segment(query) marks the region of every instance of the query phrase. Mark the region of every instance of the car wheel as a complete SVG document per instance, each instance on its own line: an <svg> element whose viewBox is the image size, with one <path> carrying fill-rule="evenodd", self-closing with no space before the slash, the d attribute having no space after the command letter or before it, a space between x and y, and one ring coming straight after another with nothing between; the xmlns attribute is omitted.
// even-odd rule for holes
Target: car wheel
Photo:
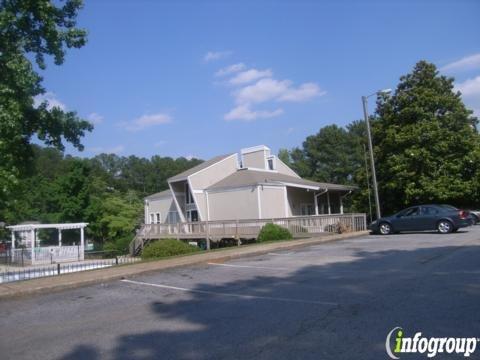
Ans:
<svg viewBox="0 0 480 360"><path fill-rule="evenodd" d="M392 227L391 225L385 222L384 222L380 224L379 225L379 230L380 234L384 235L388 235L392 233L393 232Z"/></svg>
<svg viewBox="0 0 480 360"><path fill-rule="evenodd" d="M440 220L437 225L437 229L439 233L444 234L451 233L453 230L453 226L451 222L447 220Z"/></svg>

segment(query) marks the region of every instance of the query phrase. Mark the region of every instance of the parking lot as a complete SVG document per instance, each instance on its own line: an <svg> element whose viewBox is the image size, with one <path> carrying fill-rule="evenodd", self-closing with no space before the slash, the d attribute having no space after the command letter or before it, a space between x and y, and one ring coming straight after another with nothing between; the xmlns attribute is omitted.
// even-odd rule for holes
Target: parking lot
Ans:
<svg viewBox="0 0 480 360"><path fill-rule="evenodd" d="M394 327L401 326L407 335L420 331L426 336L480 337L480 225L451 234L423 233L393 235L385 237L372 235L226 262L174 269L128 279L56 293L0 302L0 323L3 330L0 345L2 359L313 359L385 359L385 336ZM480 355L479 349L472 358Z"/></svg>

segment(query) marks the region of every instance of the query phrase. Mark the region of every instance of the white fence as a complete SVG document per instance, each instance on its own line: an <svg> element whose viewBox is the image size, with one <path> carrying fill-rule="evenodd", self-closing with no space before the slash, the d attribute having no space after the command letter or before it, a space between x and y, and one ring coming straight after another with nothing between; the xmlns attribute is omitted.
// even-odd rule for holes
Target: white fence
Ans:
<svg viewBox="0 0 480 360"><path fill-rule="evenodd" d="M64 262L79 261L84 260L84 247L79 245L75 246L62 246L38 247L33 249L33 260L32 257L32 250L31 248L11 250L11 262L14 264L23 265L32 264L30 265L45 264L51 264Z"/></svg>

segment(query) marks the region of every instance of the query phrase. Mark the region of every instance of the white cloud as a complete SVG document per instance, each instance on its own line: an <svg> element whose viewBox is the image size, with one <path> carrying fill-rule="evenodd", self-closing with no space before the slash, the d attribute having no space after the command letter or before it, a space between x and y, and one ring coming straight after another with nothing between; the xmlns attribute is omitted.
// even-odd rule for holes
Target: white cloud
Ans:
<svg viewBox="0 0 480 360"><path fill-rule="evenodd" d="M476 95L480 96L480 76L470 79L468 79L462 83L456 84L455 89L461 92L464 97L474 96Z"/></svg>
<svg viewBox="0 0 480 360"><path fill-rule="evenodd" d="M238 63L219 70L215 73L215 77L231 75L230 79L225 80L235 88L231 94L236 104L236 106L223 116L226 121L239 120L252 121L257 119L277 117L283 114L283 109L277 108L274 110L255 110L253 105L271 102L299 102L311 100L312 98L326 94L316 83L310 82L304 83L296 86L289 80L278 80L273 77L273 73L271 69L260 70L253 68L247 69L243 63Z"/></svg>
<svg viewBox="0 0 480 360"><path fill-rule="evenodd" d="M215 75L216 77L220 77L235 73L241 71L245 69L247 67L242 63L237 63L221 69L216 72Z"/></svg>
<svg viewBox="0 0 480 360"><path fill-rule="evenodd" d="M466 106L474 111L474 116L480 117L480 76L471 79L467 79L467 80L461 83L455 85L455 90L462 92L462 98Z"/></svg>
<svg viewBox="0 0 480 360"><path fill-rule="evenodd" d="M470 70L478 68L480 68L480 53L476 54L465 57L457 61L448 64L440 68L441 71L449 72L458 71Z"/></svg>
<svg viewBox="0 0 480 360"><path fill-rule="evenodd" d="M327 93L325 91L321 91L318 85L314 83L305 83L296 88L290 88L277 100L281 101L285 101L298 102L306 101L316 96L321 96Z"/></svg>
<svg viewBox="0 0 480 360"><path fill-rule="evenodd" d="M228 121L237 120L251 121L262 118L270 118L278 116L283 114L283 109L279 108L273 111L252 111L249 105L240 105L234 108L224 116L224 119Z"/></svg>
<svg viewBox="0 0 480 360"><path fill-rule="evenodd" d="M260 80L254 84L242 88L235 94L236 102L241 104L244 103L261 103L272 100L283 102L297 102L306 101L316 96L321 96L327 93L325 91L321 91L318 85L313 83L305 83L297 87L292 86L292 82L288 80L284 80L280 81L275 79L266 78Z"/></svg>
<svg viewBox="0 0 480 360"><path fill-rule="evenodd" d="M260 103L268 101L277 98L281 96L287 92L291 83L289 80L279 81L274 79L266 78L258 81L254 84L242 88L235 94L235 98L236 102L240 104L251 103Z"/></svg>
<svg viewBox="0 0 480 360"><path fill-rule="evenodd" d="M121 124L126 130L131 131L139 131L153 126L166 124L172 122L172 119L170 115L162 113L158 113L154 114L144 115L138 118L137 118L130 122L125 122Z"/></svg>
<svg viewBox="0 0 480 360"><path fill-rule="evenodd" d="M270 69L264 70L250 69L239 73L234 77L229 80L230 84L237 85L246 84L258 79L272 77L272 72Z"/></svg>
<svg viewBox="0 0 480 360"><path fill-rule="evenodd" d="M46 92L46 93L39 95L34 98L34 105L35 107L39 107L42 103L47 102L47 110L51 110L55 107L59 107L62 111L66 111L67 108L66 105L57 98L55 93L51 92Z"/></svg>
<svg viewBox="0 0 480 360"><path fill-rule="evenodd" d="M92 123L95 124L100 124L103 122L104 118L103 116L97 113L91 113L87 116L87 120Z"/></svg>
<svg viewBox="0 0 480 360"><path fill-rule="evenodd" d="M88 149L89 152L97 154L101 153L112 154L117 154L122 153L125 149L126 148L122 145L118 145L110 148L98 147L93 147Z"/></svg>
<svg viewBox="0 0 480 360"><path fill-rule="evenodd" d="M215 61L220 59L228 57L233 52L229 51L210 51L205 54L203 59L205 63Z"/></svg>

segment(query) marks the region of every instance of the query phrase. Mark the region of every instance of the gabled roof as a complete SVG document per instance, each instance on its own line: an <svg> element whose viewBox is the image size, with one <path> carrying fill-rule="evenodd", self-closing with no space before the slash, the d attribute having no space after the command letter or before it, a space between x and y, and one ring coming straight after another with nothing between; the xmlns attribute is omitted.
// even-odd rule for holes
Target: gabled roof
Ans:
<svg viewBox="0 0 480 360"><path fill-rule="evenodd" d="M150 200L157 199L161 198L172 197L172 195L170 189L169 189L150 195L144 198Z"/></svg>
<svg viewBox="0 0 480 360"><path fill-rule="evenodd" d="M223 155L217 156L202 163L181 173L174 176L168 179L169 182L183 180L189 176L194 174L208 167L233 155L235 154L225 154L227 155Z"/></svg>
<svg viewBox="0 0 480 360"><path fill-rule="evenodd" d="M270 183L275 184L284 184L292 186L296 185L301 186L306 186L318 189L326 189L347 191L357 189L353 186L350 186L326 183L321 183L303 179L288 175L283 174L276 172L241 169L207 188L207 190L234 188L239 187Z"/></svg>

